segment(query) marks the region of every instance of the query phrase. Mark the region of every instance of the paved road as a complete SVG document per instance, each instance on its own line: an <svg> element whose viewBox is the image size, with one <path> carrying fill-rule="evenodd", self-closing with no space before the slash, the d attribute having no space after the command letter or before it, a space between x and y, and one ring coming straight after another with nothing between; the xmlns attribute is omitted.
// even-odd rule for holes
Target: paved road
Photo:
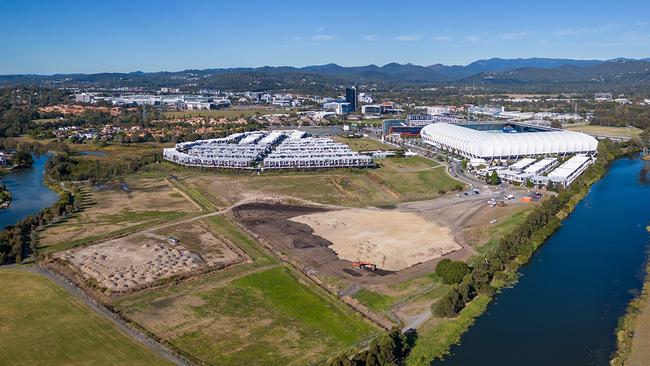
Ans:
<svg viewBox="0 0 650 366"><path fill-rule="evenodd" d="M3 268L10 268L32 272L44 276L52 281L62 288L72 296L86 304L89 308L99 316L107 320L113 324L121 331L137 341L162 358L176 365L184 366L195 365L191 361L181 356L176 354L170 349L136 329L117 315L90 297L81 289L63 277L47 269L42 268L38 266L10 265L5 266L0 266L0 271Z"/></svg>

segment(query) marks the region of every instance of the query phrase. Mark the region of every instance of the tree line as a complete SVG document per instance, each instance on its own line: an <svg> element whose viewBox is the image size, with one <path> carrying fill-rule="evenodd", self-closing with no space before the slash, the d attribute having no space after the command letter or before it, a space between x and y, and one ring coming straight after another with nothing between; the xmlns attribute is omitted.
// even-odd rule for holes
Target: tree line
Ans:
<svg viewBox="0 0 650 366"><path fill-rule="evenodd" d="M140 156L133 156L123 157L119 159L81 159L62 152L51 157L46 164L46 174L49 179L56 181L83 181L88 180L93 183L99 182L114 177L137 172L144 166L152 163L162 161L162 154L158 153L151 153Z"/></svg>
<svg viewBox="0 0 650 366"><path fill-rule="evenodd" d="M599 143L599 159L581 175L569 188L560 190L558 194L547 199L537 208L516 228L499 240L497 246L474 264L466 273L461 265L457 265L455 261L441 261L438 266L443 266L436 271L445 283L453 283L452 288L433 307L433 313L440 317L455 317L479 292L490 296L494 293L493 280L505 279L505 271L515 271L519 264L527 262L539 245L560 226L561 220L559 214L563 211L568 211L588 190L591 184L599 179L604 175L607 166L613 159L627 151L625 144L617 145L607 140Z"/></svg>
<svg viewBox="0 0 650 366"><path fill-rule="evenodd" d="M54 221L65 217L75 211L80 209L82 201L81 194L75 190L75 192L65 191L60 196L58 200L50 207L43 210L35 216L28 216L14 225L9 225L0 232L0 264L11 263L19 263L30 254L36 254L36 244L33 234L36 229Z"/></svg>
<svg viewBox="0 0 650 366"><path fill-rule="evenodd" d="M382 334L372 340L367 348L357 352L352 355L346 354L340 354L326 364L329 366L394 366L403 365L407 355L414 344L417 336L414 330L403 334L398 328L394 328Z"/></svg>

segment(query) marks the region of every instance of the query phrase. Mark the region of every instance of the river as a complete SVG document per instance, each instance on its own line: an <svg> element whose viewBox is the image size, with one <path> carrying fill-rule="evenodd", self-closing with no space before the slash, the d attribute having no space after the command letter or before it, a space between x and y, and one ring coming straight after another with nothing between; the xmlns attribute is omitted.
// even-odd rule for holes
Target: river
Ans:
<svg viewBox="0 0 650 366"><path fill-rule="evenodd" d="M615 349L615 328L627 305L643 284L643 270L649 243L646 227L650 221L650 186L643 160L626 158L615 161L604 178L595 184L582 202L532 258L531 262L520 269L521 276L518 283L498 294L483 314L461 339L461 344L452 347L451 354L445 361L435 363L445 365L608 365L608 360Z"/></svg>
<svg viewBox="0 0 650 366"><path fill-rule="evenodd" d="M0 183L5 184L12 195L12 201L10 205L7 209L0 210L0 229L17 222L30 215L36 215L42 210L52 205L58 198L58 194L47 187L44 183L44 174L45 164L48 158L47 154L34 157L34 165L30 168L23 168L12 171L5 175L0 177Z"/></svg>

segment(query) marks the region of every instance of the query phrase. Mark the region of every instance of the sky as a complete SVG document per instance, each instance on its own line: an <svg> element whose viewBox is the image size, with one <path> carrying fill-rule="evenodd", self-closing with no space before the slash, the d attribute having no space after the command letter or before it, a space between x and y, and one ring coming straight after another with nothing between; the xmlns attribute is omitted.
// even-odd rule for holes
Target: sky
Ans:
<svg viewBox="0 0 650 366"><path fill-rule="evenodd" d="M392 62L428 65L439 63L464 65L479 59L544 57L581 59L650 58L650 1L553 0L537 1L464 1L358 0L336 1L302 0L189 0L185 1L149 0L78 1L66 0L0 0L0 74L38 74L155 71L173 71L224 67L301 66L334 63L345 66L380 65Z"/></svg>

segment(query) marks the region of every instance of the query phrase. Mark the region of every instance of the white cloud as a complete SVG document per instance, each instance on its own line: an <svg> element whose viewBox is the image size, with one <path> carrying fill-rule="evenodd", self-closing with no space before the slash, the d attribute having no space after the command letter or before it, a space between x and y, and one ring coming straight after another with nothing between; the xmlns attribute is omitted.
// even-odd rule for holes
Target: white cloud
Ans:
<svg viewBox="0 0 650 366"><path fill-rule="evenodd" d="M589 34L602 33L611 32L616 30L621 27L615 23L605 24L605 25L590 27L566 28L560 29L553 31L553 34L560 36L571 36Z"/></svg>
<svg viewBox="0 0 650 366"><path fill-rule="evenodd" d="M399 41L417 41L421 39L423 37L420 35L416 34L413 34L409 35L400 35L393 38L394 40Z"/></svg>
<svg viewBox="0 0 650 366"><path fill-rule="evenodd" d="M433 40L441 42L446 42L451 40L453 38L450 36L436 36L432 37Z"/></svg>
<svg viewBox="0 0 650 366"><path fill-rule="evenodd" d="M482 39L477 35L468 35L464 37L464 39L465 41L471 43L476 43L480 41Z"/></svg>
<svg viewBox="0 0 650 366"><path fill-rule="evenodd" d="M376 41L377 38L376 35L363 35L362 38L363 40L371 42Z"/></svg>
<svg viewBox="0 0 650 366"><path fill-rule="evenodd" d="M524 38L528 36L529 32L524 31L520 31L518 32L513 32L505 33L500 35L500 38L504 40L516 40Z"/></svg>
<svg viewBox="0 0 650 366"><path fill-rule="evenodd" d="M316 34L318 35L313 35L309 37L310 40L315 41L327 41L332 40L336 37L334 35L328 34Z"/></svg>

